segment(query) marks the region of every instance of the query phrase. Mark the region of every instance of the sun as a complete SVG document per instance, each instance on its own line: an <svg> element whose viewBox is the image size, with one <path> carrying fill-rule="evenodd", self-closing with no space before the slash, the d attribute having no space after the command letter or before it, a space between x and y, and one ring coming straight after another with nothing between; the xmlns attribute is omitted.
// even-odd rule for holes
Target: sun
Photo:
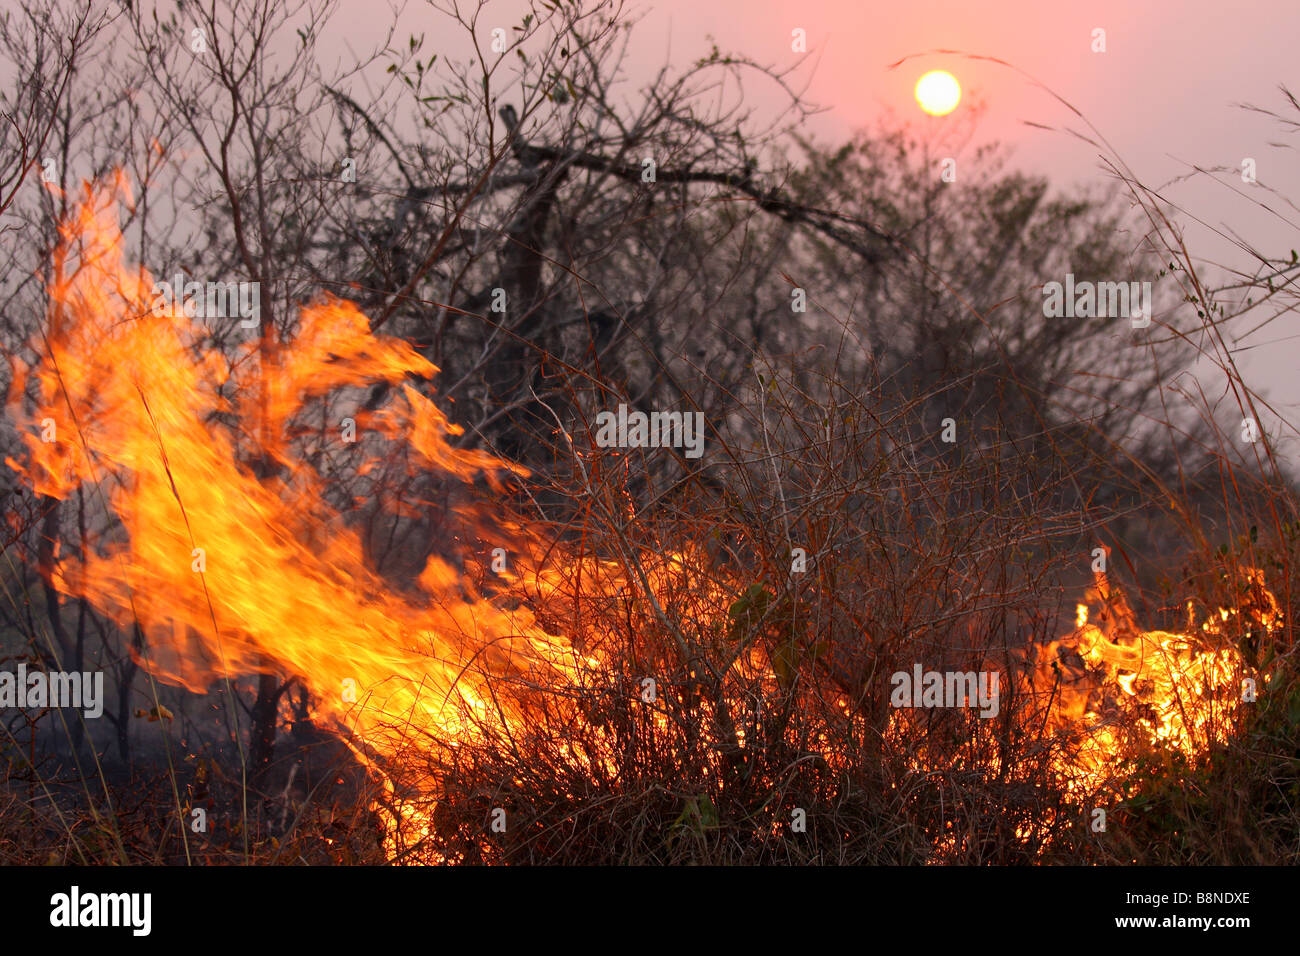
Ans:
<svg viewBox="0 0 1300 956"><path fill-rule="evenodd" d="M955 77L946 71L934 70L923 75L918 81L915 88L915 98L924 111L935 116L945 116L957 107L961 97L961 88Z"/></svg>

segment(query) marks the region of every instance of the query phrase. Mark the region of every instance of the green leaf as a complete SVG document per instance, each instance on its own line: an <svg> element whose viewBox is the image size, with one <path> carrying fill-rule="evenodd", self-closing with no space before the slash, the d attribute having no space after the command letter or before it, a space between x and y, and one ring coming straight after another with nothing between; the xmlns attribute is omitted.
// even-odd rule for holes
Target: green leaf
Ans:
<svg viewBox="0 0 1300 956"><path fill-rule="evenodd" d="M779 684L783 690L789 690L793 685L797 671L797 651L792 641L782 641L777 644L771 655L771 663Z"/></svg>
<svg viewBox="0 0 1300 956"><path fill-rule="evenodd" d="M752 610L764 611L771 596L761 584L752 584L739 599L732 604L729 610L729 616L734 619L738 618Z"/></svg>
<svg viewBox="0 0 1300 956"><path fill-rule="evenodd" d="M708 827L717 827L720 823L720 817L715 805L707 794L703 794L699 798L700 819L703 826Z"/></svg>
<svg viewBox="0 0 1300 956"><path fill-rule="evenodd" d="M727 633L728 640L739 642L757 621L765 615L772 595L762 585L757 583L750 586L730 607L728 613L731 623Z"/></svg>
<svg viewBox="0 0 1300 956"><path fill-rule="evenodd" d="M686 805L671 825L671 829L675 831L687 830L702 834L706 830L719 826L720 818L716 807L706 793L686 799ZM672 836L677 837L676 831Z"/></svg>

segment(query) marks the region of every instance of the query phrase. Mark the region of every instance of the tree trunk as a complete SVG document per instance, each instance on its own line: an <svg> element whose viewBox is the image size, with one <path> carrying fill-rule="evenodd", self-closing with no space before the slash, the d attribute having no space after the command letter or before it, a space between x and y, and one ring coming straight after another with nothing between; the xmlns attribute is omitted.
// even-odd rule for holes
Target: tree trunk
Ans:
<svg viewBox="0 0 1300 956"><path fill-rule="evenodd" d="M276 676L272 674L259 675L257 694L251 710L250 749L250 766L253 781L261 783L273 759L276 728L276 720L281 686Z"/></svg>

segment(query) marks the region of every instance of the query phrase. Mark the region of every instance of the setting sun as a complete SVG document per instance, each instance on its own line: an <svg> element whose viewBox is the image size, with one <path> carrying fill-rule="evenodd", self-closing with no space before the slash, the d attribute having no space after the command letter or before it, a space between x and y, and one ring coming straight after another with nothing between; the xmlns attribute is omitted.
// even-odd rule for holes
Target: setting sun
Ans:
<svg viewBox="0 0 1300 956"><path fill-rule="evenodd" d="M940 116L946 115L956 108L961 98L961 88L955 77L946 71L937 70L926 73L918 81L915 88L915 98L923 110L931 115Z"/></svg>

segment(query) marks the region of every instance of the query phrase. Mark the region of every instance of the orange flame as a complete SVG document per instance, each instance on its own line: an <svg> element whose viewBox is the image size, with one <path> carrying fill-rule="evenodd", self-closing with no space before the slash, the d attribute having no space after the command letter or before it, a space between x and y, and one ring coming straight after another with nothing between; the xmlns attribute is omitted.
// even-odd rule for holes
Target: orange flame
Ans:
<svg viewBox="0 0 1300 956"><path fill-rule="evenodd" d="M1243 569L1248 598L1240 609L1221 608L1197 629L1189 606L1189 634L1141 629L1123 594L1099 571L1088 599L1099 609L1098 624L1090 623L1089 605L1079 604L1074 632L1041 648L1030 690L1049 699L1049 724L1064 736L1074 737L1080 745L1058 756L1053 766L1070 791L1082 796L1108 783L1127 753L1135 747L1165 745L1194 760L1226 736L1242 698L1243 679L1256 676L1239 651L1224 640L1226 622L1243 615L1248 625L1272 633L1282 626L1282 613L1258 569ZM1131 736L1126 744L1119 739L1120 727Z"/></svg>
<svg viewBox="0 0 1300 956"><path fill-rule="evenodd" d="M365 749L382 756L423 733L449 737L471 733L473 715L502 705L487 685L488 676L507 682L550 680L572 668L568 643L546 633L526 606L507 610L485 597L445 557L430 557L411 596L398 595L368 564L361 534L344 521L346 509L333 506L317 462L346 460L361 482L379 467L385 439L400 440L411 451L406 468L432 469L463 482L481 475L495 487L520 469L486 453L455 448L447 440L460 431L406 377L430 378L438 370L401 340L371 335L367 319L349 303L329 299L301 309L293 348L281 348L268 331L229 360L217 348L205 348L202 322L153 309L152 278L125 266L117 221L121 180L114 189L88 193L55 252L47 335L36 345L44 360L36 370L18 367L10 409L22 423L28 462L9 462L42 494L64 499L81 486L121 521L121 529L99 532L81 555L68 555L54 582L63 593L85 597L122 626L138 623L146 639L143 663L156 674L202 693L214 679L263 671L306 677L322 716L353 732ZM390 406L371 415L356 387L379 382L401 387ZM354 418L357 442L340 439L339 420ZM36 397L32 418L21 414L25 396ZM42 441L46 419L53 420L55 441ZM325 397L334 395L336 419L329 419Z"/></svg>

